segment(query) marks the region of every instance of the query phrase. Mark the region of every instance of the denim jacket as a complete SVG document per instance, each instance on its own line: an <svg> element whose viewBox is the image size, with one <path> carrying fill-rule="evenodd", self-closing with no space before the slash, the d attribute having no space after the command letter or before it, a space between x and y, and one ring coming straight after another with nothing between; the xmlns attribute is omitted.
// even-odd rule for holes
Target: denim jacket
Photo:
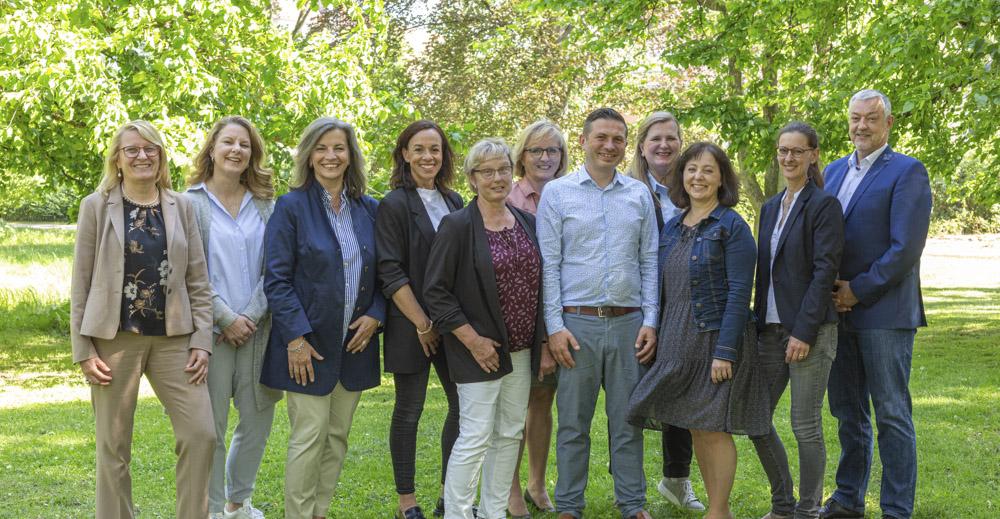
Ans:
<svg viewBox="0 0 1000 519"><path fill-rule="evenodd" d="M689 267L691 302L697 326L700 332L720 330L718 341L712 357L733 362L737 359L744 327L748 319L755 321L750 304L756 258L756 245L749 226L735 210L720 205L696 226ZM668 221L661 232L658 258L661 276L663 265L674 246L679 242L684 228L683 219L687 211Z"/></svg>

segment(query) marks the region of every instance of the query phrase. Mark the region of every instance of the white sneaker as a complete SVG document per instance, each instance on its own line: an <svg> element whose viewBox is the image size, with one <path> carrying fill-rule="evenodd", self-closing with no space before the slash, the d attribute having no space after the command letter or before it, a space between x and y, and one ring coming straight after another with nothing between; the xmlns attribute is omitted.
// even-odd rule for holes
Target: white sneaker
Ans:
<svg viewBox="0 0 1000 519"><path fill-rule="evenodd" d="M266 519L263 513L259 510L253 507L251 503L251 499L247 498L242 504L243 506L232 512L228 512L224 511L222 515L223 519Z"/></svg>
<svg viewBox="0 0 1000 519"><path fill-rule="evenodd" d="M695 511L704 511L705 507L698 498L694 494L690 480L687 478L668 478L664 477L660 482L658 486L658 491L670 502L679 507Z"/></svg>
<svg viewBox="0 0 1000 519"><path fill-rule="evenodd" d="M213 512L215 513L210 513L209 518L210 519L224 519L223 512Z"/></svg>

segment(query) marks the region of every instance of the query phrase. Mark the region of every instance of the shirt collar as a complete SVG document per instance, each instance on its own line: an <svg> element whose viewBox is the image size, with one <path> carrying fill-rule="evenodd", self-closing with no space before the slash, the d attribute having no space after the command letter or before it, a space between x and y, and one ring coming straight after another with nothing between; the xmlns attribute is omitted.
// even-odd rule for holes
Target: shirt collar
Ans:
<svg viewBox="0 0 1000 519"><path fill-rule="evenodd" d="M859 164L857 160L857 150L849 156L849 164L851 168L858 169L865 167L870 167L884 151L888 145L887 143L882 146L861 160Z"/></svg>
<svg viewBox="0 0 1000 519"><path fill-rule="evenodd" d="M660 184L653 174L647 170L647 175L651 186L652 186L654 191L658 192L662 191L664 193L668 193L668 189L665 185Z"/></svg>
<svg viewBox="0 0 1000 519"><path fill-rule="evenodd" d="M586 168L586 164L582 164L580 168L575 174L577 175L576 181L581 184L583 184L589 181L596 186L596 183L589 174ZM609 187L614 185L623 183L621 177L616 168L614 176L609 186Z"/></svg>
<svg viewBox="0 0 1000 519"><path fill-rule="evenodd" d="M517 189L519 189L520 193L526 198L530 197L532 195L539 195L538 191L535 190L530 182L525 178L523 177L514 184Z"/></svg>
<svg viewBox="0 0 1000 519"><path fill-rule="evenodd" d="M321 193L323 198L324 203L328 206L331 206L333 198L326 189L321 189ZM346 195L346 189L341 191L340 198L342 203L342 207L349 203L349 199Z"/></svg>
<svg viewBox="0 0 1000 519"><path fill-rule="evenodd" d="M190 186L187 191L199 190L203 190L207 191L207 188L204 182L200 182Z"/></svg>

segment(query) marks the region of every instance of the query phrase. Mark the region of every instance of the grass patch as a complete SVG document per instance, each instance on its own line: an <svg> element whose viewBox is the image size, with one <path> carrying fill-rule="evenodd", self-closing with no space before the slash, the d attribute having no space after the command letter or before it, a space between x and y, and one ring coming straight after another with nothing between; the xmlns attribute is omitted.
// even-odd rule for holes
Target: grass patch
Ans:
<svg viewBox="0 0 1000 519"><path fill-rule="evenodd" d="M94 508L94 427L88 389L71 360L69 339L60 312L66 310L72 232L16 228L22 246L0 243L0 286L9 287L10 273L29 266L47 277L67 280L62 287L0 291L0 517L39 518L72 518L92 516ZM918 481L914 519L985 518L1000 516L1000 449L1000 294L1000 288L924 289L929 325L917 333L911 384L918 442ZM349 454L329 516L340 518L390 518L396 503L387 435L394 396L391 378L384 377L382 386L364 393L352 428ZM134 502L141 517L174 517L173 437L168 418L144 381L136 414L132 467ZM440 488L440 448L438 440L446 409L439 383L434 376L418 437L417 492L420 505L429 512ZM288 421L284 400L278 404L275 422L254 493L254 502L270 518L282 517L285 449L288 437ZM770 490L751 443L745 438L737 438L739 465L731 503L736 518L759 517L769 511ZM593 424L587 518L616 518L608 461L607 426L601 399ZM644 469L648 480L648 509L655 518L696 517L672 507L655 491L662 457L658 433L646 432ZM825 492L832 493L839 452L835 421L825 409L824 422L828 452ZM797 482L798 457L789 423L789 400L787 392L776 413L775 423L787 447ZM881 466L876 453L867 499L869 517L879 517L878 501ZM695 465L692 470L696 493L704 499L704 487ZM556 476L553 448L547 478L552 490ZM230 415L230 436L237 417L234 409Z"/></svg>

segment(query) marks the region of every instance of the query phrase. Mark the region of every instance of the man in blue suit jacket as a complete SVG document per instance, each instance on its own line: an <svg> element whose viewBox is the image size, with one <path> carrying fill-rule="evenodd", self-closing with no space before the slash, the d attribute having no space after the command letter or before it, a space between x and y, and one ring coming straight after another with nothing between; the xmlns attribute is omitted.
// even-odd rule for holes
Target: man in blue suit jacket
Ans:
<svg viewBox="0 0 1000 519"><path fill-rule="evenodd" d="M842 261L833 297L840 314L837 355L831 370L828 389L831 413L839 420L838 433L842 451L836 477L837 489L819 513L824 518L863 518L873 450L870 402L875 411L880 455L883 467L880 504L884 518L909 519L912 515L916 482L916 442L908 384L916 327L926 326L919 279L919 261L926 239L932 202L927 170L920 161L889 149L887 142L893 120L889 99L877 90L862 90L852 97L849 110L849 131L857 151L830 164L825 171L827 191L840 199L845 219L845 242Z"/></svg>

